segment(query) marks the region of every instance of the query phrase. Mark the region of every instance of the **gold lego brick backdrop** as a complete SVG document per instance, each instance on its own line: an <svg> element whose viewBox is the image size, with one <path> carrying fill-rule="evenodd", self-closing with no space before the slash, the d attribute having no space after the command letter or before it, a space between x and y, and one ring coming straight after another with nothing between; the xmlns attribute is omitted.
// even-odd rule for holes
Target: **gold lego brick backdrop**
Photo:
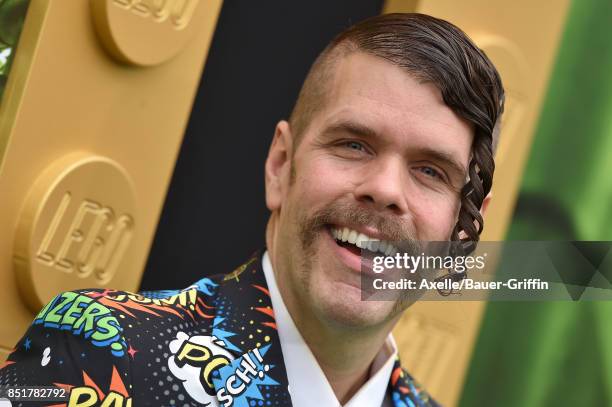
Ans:
<svg viewBox="0 0 612 407"><path fill-rule="evenodd" d="M162 2L113 0L69 1L31 0L0 108L0 222L3 226L0 232L0 320L12 322L0 325L0 360L4 359L32 319L33 313L60 291L77 288L110 286L133 291L138 288L150 246L221 6L221 1L175 0Z"/></svg>

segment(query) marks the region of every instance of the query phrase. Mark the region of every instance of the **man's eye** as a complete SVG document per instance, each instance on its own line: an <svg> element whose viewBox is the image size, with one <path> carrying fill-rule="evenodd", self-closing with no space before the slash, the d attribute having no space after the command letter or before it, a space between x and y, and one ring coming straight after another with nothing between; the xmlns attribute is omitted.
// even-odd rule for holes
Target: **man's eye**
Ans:
<svg viewBox="0 0 612 407"><path fill-rule="evenodd" d="M361 143L353 141L349 141L345 143L345 147L346 146L351 149L361 151L365 151L365 148Z"/></svg>
<svg viewBox="0 0 612 407"><path fill-rule="evenodd" d="M419 170L426 175L433 178L437 178L442 179L442 175L438 171L431 167L425 166L421 167L420 166Z"/></svg>

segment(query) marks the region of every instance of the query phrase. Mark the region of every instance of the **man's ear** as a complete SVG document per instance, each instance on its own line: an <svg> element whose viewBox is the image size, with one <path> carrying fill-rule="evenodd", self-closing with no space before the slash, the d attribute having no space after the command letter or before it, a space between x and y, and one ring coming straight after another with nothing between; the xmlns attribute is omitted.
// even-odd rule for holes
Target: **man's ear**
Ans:
<svg viewBox="0 0 612 407"><path fill-rule="evenodd" d="M486 197L485 197L481 206L480 212L484 220L485 215L489 205L492 198L492 191L490 191Z"/></svg>
<svg viewBox="0 0 612 407"><path fill-rule="evenodd" d="M274 136L268 154L265 165L265 177L266 205L270 211L280 210L288 189L290 173L292 148L293 139L289 123L283 119L277 124Z"/></svg>
<svg viewBox="0 0 612 407"><path fill-rule="evenodd" d="M483 218L484 220L487 209L489 205L492 198L492 191L489 192L489 193L484 199L481 206L480 211L479 211ZM460 239L464 239L467 235L464 231L460 231L459 234ZM474 221L474 224L477 225L477 221Z"/></svg>

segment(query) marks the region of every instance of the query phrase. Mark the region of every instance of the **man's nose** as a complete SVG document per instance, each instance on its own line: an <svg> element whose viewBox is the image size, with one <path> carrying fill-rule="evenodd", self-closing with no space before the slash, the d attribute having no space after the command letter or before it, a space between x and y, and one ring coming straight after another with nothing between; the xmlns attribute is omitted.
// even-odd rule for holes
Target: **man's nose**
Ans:
<svg viewBox="0 0 612 407"><path fill-rule="evenodd" d="M374 206L380 212L389 211L396 215L401 215L407 212L406 193L407 182L406 175L406 165L402 160L396 159L390 159L379 162L367 169L367 173L362 180L357 186L354 192L357 200L364 203Z"/></svg>

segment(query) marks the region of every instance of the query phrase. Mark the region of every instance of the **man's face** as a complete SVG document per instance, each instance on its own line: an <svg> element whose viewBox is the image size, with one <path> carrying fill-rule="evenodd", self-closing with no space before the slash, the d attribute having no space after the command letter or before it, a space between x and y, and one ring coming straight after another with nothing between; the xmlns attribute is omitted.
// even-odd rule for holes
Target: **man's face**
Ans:
<svg viewBox="0 0 612 407"><path fill-rule="evenodd" d="M340 244L333 234L346 229L380 240L410 240L432 241L449 240L460 207L459 192L464 184L473 136L472 128L444 104L440 93L435 86L419 82L400 68L378 57L356 52L338 60L325 107L314 116L292 157L294 136L286 122L280 123L268 158L266 188L268 207L278 214L272 254L281 289L289 290L291 299L299 309L311 309L318 318L343 326L370 327L389 321L400 311L393 302L362 301L360 287L361 260L359 248L349 244Z"/></svg>

